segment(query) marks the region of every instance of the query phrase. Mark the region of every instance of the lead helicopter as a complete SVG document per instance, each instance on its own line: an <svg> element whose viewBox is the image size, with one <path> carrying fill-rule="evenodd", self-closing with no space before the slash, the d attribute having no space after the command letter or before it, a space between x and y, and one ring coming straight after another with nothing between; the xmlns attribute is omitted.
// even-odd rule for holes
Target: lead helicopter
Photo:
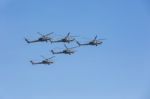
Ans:
<svg viewBox="0 0 150 99"><path fill-rule="evenodd" d="M80 46L87 45L97 46L102 44L103 42L101 41L106 39L97 39L98 36L96 35L93 40L90 41L86 43L82 43L82 44L78 41L75 42Z"/></svg>
<svg viewBox="0 0 150 99"><path fill-rule="evenodd" d="M51 43L52 37L48 37L52 34L53 34L53 32L46 34L42 34L39 32L36 33L38 34L42 37L40 37L36 40L33 40L31 41L26 38L25 39L26 42L29 43L44 42L46 42L50 41Z"/></svg>

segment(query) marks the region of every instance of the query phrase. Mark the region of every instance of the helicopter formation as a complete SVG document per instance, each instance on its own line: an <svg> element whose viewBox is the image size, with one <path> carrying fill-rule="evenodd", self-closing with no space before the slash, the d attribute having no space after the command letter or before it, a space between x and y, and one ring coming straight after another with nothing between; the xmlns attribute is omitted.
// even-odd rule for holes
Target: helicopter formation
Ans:
<svg viewBox="0 0 150 99"><path fill-rule="evenodd" d="M56 51L52 49L52 50L49 51L54 55L59 54L73 55L71 54L74 54L76 51L73 49L83 46L89 46L87 45L93 46L97 46L102 44L104 39L96 39L98 38L97 34L92 40L87 41L89 42L84 43L80 43L75 37L78 37L76 36L71 36L71 33L70 32L66 34L68 35L64 36L57 40L52 40L54 39L51 35L55 33L53 32L46 34L42 34L39 32L36 33L40 35L40 37L34 40L30 40L26 38L25 39L25 40L28 44L42 42L46 42L46 43L50 42L51 44L56 43L64 43L64 49L60 51ZM51 59L55 57L56 56L49 57L51 58L45 58L44 56L40 56L44 59L42 61L36 62L35 62L32 60L29 62L33 65L42 64L46 65L50 65L54 63L55 62ZM78 45L70 48L68 48L66 44L72 43L70 42L74 42Z"/></svg>

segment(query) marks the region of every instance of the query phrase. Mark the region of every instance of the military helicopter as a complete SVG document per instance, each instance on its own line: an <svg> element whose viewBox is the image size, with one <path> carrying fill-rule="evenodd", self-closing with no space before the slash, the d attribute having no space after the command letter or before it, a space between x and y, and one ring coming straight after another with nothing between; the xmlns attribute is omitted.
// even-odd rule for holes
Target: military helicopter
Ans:
<svg viewBox="0 0 150 99"><path fill-rule="evenodd" d="M64 47L67 48L63 50L58 52L54 52L54 50L51 50L52 54L66 54L70 55L75 53L76 52L72 49L77 48L77 47L68 48L64 43Z"/></svg>
<svg viewBox="0 0 150 99"><path fill-rule="evenodd" d="M42 37L39 37L37 40L29 41L26 37L25 40L28 44L29 43L42 42L46 42L51 41L52 38L48 36L54 33L52 32L44 35L38 32L36 33L38 34Z"/></svg>
<svg viewBox="0 0 150 99"><path fill-rule="evenodd" d="M56 56L49 57L51 58L46 58L42 56L41 57L45 60L43 60L40 62L33 62L32 60L30 61L32 65L38 64L42 64L49 65L54 63L51 59L55 57Z"/></svg>
<svg viewBox="0 0 150 99"><path fill-rule="evenodd" d="M70 31L65 37L55 41L51 41L51 43L55 43L60 42L69 43L75 41L75 38L72 38L77 36L70 36Z"/></svg>
<svg viewBox="0 0 150 99"><path fill-rule="evenodd" d="M97 41L97 36L95 36L95 38L87 43L82 44L77 41L76 42L79 46L86 45L98 46L99 45L103 43L104 42L100 41L105 39L98 39Z"/></svg>

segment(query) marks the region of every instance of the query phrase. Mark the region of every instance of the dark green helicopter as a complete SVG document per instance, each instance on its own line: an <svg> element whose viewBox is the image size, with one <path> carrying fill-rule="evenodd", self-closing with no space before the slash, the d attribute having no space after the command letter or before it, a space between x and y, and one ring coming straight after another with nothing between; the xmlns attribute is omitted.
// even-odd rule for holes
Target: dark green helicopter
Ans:
<svg viewBox="0 0 150 99"><path fill-rule="evenodd" d="M40 64L49 65L53 64L54 63L51 59L55 57L56 56L49 57L51 58L46 58L42 56L41 57L45 60L43 60L39 62L33 62L32 60L30 61L32 65Z"/></svg>
<svg viewBox="0 0 150 99"><path fill-rule="evenodd" d="M44 35L38 32L37 32L41 37L40 36L37 40L33 40L31 41L26 38L25 39L26 42L29 43L44 42L46 42L50 41L51 43L52 38L48 36L54 33L52 32Z"/></svg>
<svg viewBox="0 0 150 99"><path fill-rule="evenodd" d="M72 49L79 47L78 46L76 47L69 48L64 44L65 49L61 51L57 52L56 52L53 50L51 50L52 54L66 54L70 55L75 53L76 51Z"/></svg>
<svg viewBox="0 0 150 99"><path fill-rule="evenodd" d="M96 37L92 40L86 43L82 43L82 44L78 41L75 42L80 46L87 45L97 46L102 44L103 42L101 41L105 39L97 39L97 36L94 36Z"/></svg>
<svg viewBox="0 0 150 99"><path fill-rule="evenodd" d="M71 36L70 33L70 31L66 36L58 40L51 41L51 43L59 43L57 42L69 43L75 41L75 38L73 38L77 36Z"/></svg>

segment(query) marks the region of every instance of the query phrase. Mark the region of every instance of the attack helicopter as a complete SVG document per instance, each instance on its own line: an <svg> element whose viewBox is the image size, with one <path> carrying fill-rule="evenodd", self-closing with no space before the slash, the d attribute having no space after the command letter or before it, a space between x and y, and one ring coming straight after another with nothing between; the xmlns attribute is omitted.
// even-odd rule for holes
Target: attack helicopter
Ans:
<svg viewBox="0 0 150 99"><path fill-rule="evenodd" d="M103 42L101 41L105 39L98 39L97 41L97 35L96 35L93 40L92 40L87 43L82 44L78 41L75 42L80 46L84 45L88 45L97 46L103 43Z"/></svg>
<svg viewBox="0 0 150 99"><path fill-rule="evenodd" d="M77 47L68 48L65 44L64 44L65 49L61 51L57 52L56 52L53 50L51 50L51 53L54 54L66 54L70 55L75 53L76 52L72 49L77 48Z"/></svg>
<svg viewBox="0 0 150 99"><path fill-rule="evenodd" d="M29 43L42 42L46 42L50 41L51 43L52 38L48 36L54 33L52 32L44 35L38 32L36 33L38 34L42 37L40 37L36 40L31 41L26 38L25 39L26 42Z"/></svg>
<svg viewBox="0 0 150 99"><path fill-rule="evenodd" d="M70 33L70 31L65 37L55 41L51 41L51 43L59 43L57 42L69 43L75 41L75 38L73 38L77 36L71 36Z"/></svg>
<svg viewBox="0 0 150 99"><path fill-rule="evenodd" d="M45 60L43 60L40 62L33 62L32 60L30 61L32 65L40 64L49 65L50 65L54 63L51 59L55 57L56 56L53 56L49 58L44 58L46 57L40 56Z"/></svg>

